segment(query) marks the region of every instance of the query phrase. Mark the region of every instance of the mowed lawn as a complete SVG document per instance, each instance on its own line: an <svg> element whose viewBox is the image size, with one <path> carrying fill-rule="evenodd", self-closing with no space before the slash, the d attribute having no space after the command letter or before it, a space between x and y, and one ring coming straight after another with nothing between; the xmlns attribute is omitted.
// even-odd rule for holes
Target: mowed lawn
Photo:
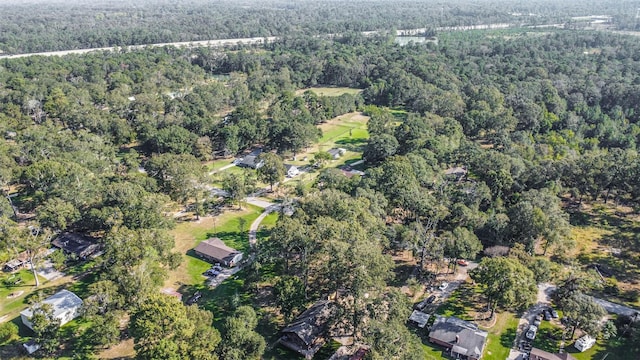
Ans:
<svg viewBox="0 0 640 360"><path fill-rule="evenodd" d="M165 286L177 289L181 286L202 283L205 279L202 273L209 268L211 264L193 256L192 250L202 241L211 237L219 237L227 245L241 251L245 251L249 248L248 237L248 230L252 222L262 213L263 209L249 205L240 210L236 208L227 210L219 216L202 218L196 222L186 222L178 224L172 232L175 239L175 251L183 255L184 260L180 266L171 272L165 282Z"/></svg>

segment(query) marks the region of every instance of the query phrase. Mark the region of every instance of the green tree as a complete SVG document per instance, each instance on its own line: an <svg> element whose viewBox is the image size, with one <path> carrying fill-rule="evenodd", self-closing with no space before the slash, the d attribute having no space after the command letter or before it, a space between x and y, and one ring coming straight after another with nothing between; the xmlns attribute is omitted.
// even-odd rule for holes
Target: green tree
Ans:
<svg viewBox="0 0 640 360"><path fill-rule="evenodd" d="M204 168L198 160L193 155L187 154L175 155L177 154L160 154L152 156L146 164L145 167L149 175L157 179L159 187L173 199L184 203L188 200L197 196L204 191Z"/></svg>
<svg viewBox="0 0 640 360"><path fill-rule="evenodd" d="M286 172L283 161L278 155L268 152L262 154L257 158L264 162L263 166L257 169L257 174L259 180L270 184L271 191L273 191L273 185L283 180Z"/></svg>
<svg viewBox="0 0 640 360"><path fill-rule="evenodd" d="M81 216L79 210L72 204L58 198L50 198L43 203L36 211L36 217L43 226L56 230L66 230L70 224L71 225L80 220Z"/></svg>
<svg viewBox="0 0 640 360"><path fill-rule="evenodd" d="M29 319L32 324L32 328L35 334L35 340L40 346L40 351L45 354L49 355L58 350L60 343L60 336L59 332L60 326L60 319L55 316L53 309L50 304L43 303L41 304L37 304L31 307L33 314Z"/></svg>
<svg viewBox="0 0 640 360"><path fill-rule="evenodd" d="M214 350L220 342L220 336L217 330L212 327L213 315L205 310L201 310L194 306L186 307L176 298L160 294L154 294L142 303L132 315L129 328L134 341L134 348L136 352L136 358L153 360L160 359L192 359L217 360Z"/></svg>
<svg viewBox="0 0 640 360"><path fill-rule="evenodd" d="M363 152L363 159L372 164L377 164L389 157L395 155L399 147L398 140L392 135L388 134L374 135L370 138Z"/></svg>
<svg viewBox="0 0 640 360"><path fill-rule="evenodd" d="M497 307L512 309L523 309L533 304L535 300L537 292L537 288L533 273L516 259L500 257L493 258L484 258L480 263L478 267L470 272L471 278L480 285L483 293L487 299L489 308L492 316Z"/></svg>
<svg viewBox="0 0 640 360"><path fill-rule="evenodd" d="M299 277L287 276L279 277L274 285L273 290L275 298L275 301L280 310L281 314L284 314L286 321L290 321L298 311L304 308L305 302L305 285Z"/></svg>
<svg viewBox="0 0 640 360"><path fill-rule="evenodd" d="M590 297L580 292L573 292L567 296L560 299L557 303L559 307L563 312L565 317L569 318L572 329L571 339L573 339L576 330L579 328L590 334L593 336L597 336L599 334L602 327L602 320L606 314L606 312L601 305L597 303Z"/></svg>
<svg viewBox="0 0 640 360"><path fill-rule="evenodd" d="M334 159L333 158L327 151L318 151L318 152L314 154L313 160L312 163L319 168L320 168L324 167L327 163Z"/></svg>
<svg viewBox="0 0 640 360"><path fill-rule="evenodd" d="M236 174L231 173L227 174L224 174L222 180L222 189L227 192L230 200L234 202L237 202L240 209L242 208L242 202L249 192L253 190L254 183L247 174Z"/></svg>
<svg viewBox="0 0 640 360"><path fill-rule="evenodd" d="M457 259L474 259L479 252L483 250L482 244L474 233L466 228L457 227L448 235L446 239L447 242L445 246L445 255L454 259L454 265Z"/></svg>
<svg viewBox="0 0 640 360"><path fill-rule="evenodd" d="M86 334L91 343L98 346L107 347L117 344L119 341L121 332L120 325L122 313L118 311L114 311L101 315L94 315L89 318L91 324Z"/></svg>
<svg viewBox="0 0 640 360"><path fill-rule="evenodd" d="M224 327L224 335L222 345L219 351L222 358L226 360L236 360L249 359L251 360L260 359L264 352L266 347L266 343L263 337L255 331L258 321L255 311L250 306L239 306L232 316L227 318Z"/></svg>

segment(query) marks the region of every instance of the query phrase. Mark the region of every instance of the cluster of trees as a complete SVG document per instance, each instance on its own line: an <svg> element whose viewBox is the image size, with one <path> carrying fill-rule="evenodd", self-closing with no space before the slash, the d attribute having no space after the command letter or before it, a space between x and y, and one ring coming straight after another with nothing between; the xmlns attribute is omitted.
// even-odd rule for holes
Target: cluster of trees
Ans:
<svg viewBox="0 0 640 360"><path fill-rule="evenodd" d="M22 53L72 49L232 38L257 37L303 33L314 35L340 33L351 31L387 30L391 28L405 29L509 22L535 24L556 23L567 20L571 17L598 14L615 15L615 24L620 28L633 29L638 26L634 18L636 7L632 1L607 1L586 4L572 3L558 3L552 0L522 1L503 0L487 2L474 6L463 0L435 3L428 1L397 1L392 7L383 1L351 1L337 0L320 2L310 1L291 2L276 0L253 1L249 4L226 0L213 5L205 1L144 1L133 5L125 1L82 1L73 5L60 2L37 0L27 2L15 0L3 2L0 6L4 25L0 40L0 50L9 53Z"/></svg>
<svg viewBox="0 0 640 360"><path fill-rule="evenodd" d="M170 203L199 203L207 198L207 181L201 162L219 154L234 154L257 145L293 156L320 137L316 125L337 115L361 108L369 117L369 140L364 149L368 176L347 178L337 169L324 169L318 176L317 190L301 200L293 217L282 217L268 242L259 250L259 261L277 264L281 272L273 291L282 313L293 314L321 296L334 293L343 312L338 324L356 337L377 344L373 351L382 358L413 358L418 342L404 327L406 300L387 289L394 269L387 253L408 248L418 256L418 275L425 275L445 259L473 258L485 248L505 246L511 257L485 260L473 276L485 290L491 309L524 307L530 302L531 285L557 276L553 264L535 256L536 249L556 255L558 261L571 263L564 255L570 244L568 217L558 195L567 195L574 202L601 198L636 204L640 193L639 120L639 44L631 38L603 33L557 31L546 33L449 34L440 37L438 44L398 46L387 36L365 37L352 33L331 40L309 36L289 37L260 49L219 50L162 48L60 57L35 57L0 60L0 186L4 195L0 200L0 253L6 259L32 246L16 242L22 228L17 225L18 213L34 213L38 228L92 232L106 249L100 267L100 280L91 291L99 301L93 313L96 343L113 343L117 321L126 314L139 317L138 327L148 326L144 306L171 307L153 296L166 271L178 264L168 232L174 222L165 215ZM184 352L204 328L176 320L151 339L138 339L138 350L151 358L160 347L179 357L201 356ZM244 308L227 326L227 332L242 332L247 343L216 347L215 353L238 358L254 356L241 352L262 348L252 326L254 315ZM257 179L253 174L223 178L223 186L236 202L251 192ZM320 84L362 88L362 94L323 98L309 91L297 96L295 90ZM267 164L254 175L271 185L283 179L281 158L267 151L262 158ZM445 169L461 166L467 174L461 179L445 174ZM410 339L405 347L393 347L390 338ZM496 282L498 273L518 273ZM208 325L207 314L192 314ZM314 159L322 165L327 155L321 153ZM192 311L179 308L178 318Z"/></svg>

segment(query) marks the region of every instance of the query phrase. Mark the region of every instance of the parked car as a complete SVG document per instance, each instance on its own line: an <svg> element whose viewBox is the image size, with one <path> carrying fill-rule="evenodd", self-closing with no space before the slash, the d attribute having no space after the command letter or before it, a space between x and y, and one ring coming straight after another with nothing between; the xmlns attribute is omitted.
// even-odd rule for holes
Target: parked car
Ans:
<svg viewBox="0 0 640 360"><path fill-rule="evenodd" d="M457 262L458 265L462 266L466 266L468 265L468 261L463 259L458 259Z"/></svg>
<svg viewBox="0 0 640 360"><path fill-rule="evenodd" d="M193 296L188 299L186 303L188 305L192 305L198 302L202 295L200 291L196 291Z"/></svg>
<svg viewBox="0 0 640 360"><path fill-rule="evenodd" d="M431 295L426 299L426 303L429 304L433 303L436 300L437 296L435 295Z"/></svg>
<svg viewBox="0 0 640 360"><path fill-rule="evenodd" d="M423 300L422 301L415 305L415 309L421 311L429 304L428 301L429 298Z"/></svg>
<svg viewBox="0 0 640 360"><path fill-rule="evenodd" d="M552 317L551 318L551 313L547 310L545 309L543 312L544 320L549 321L550 321Z"/></svg>
<svg viewBox="0 0 640 360"><path fill-rule="evenodd" d="M552 318L556 319L560 317L559 316L557 312L557 311L552 308L550 308L550 311Z"/></svg>
<svg viewBox="0 0 640 360"><path fill-rule="evenodd" d="M439 290L443 291L450 285L446 282L443 282L438 288Z"/></svg>
<svg viewBox="0 0 640 360"><path fill-rule="evenodd" d="M530 325L528 330L525 335L526 338L530 340L534 340L536 336L537 331L538 327L534 325Z"/></svg>
<svg viewBox="0 0 640 360"><path fill-rule="evenodd" d="M536 318L533 323L534 325L539 327L541 323L540 319Z"/></svg>
<svg viewBox="0 0 640 360"><path fill-rule="evenodd" d="M215 277L220 274L220 272L216 270L210 269L206 271L205 271L204 275L207 276Z"/></svg>

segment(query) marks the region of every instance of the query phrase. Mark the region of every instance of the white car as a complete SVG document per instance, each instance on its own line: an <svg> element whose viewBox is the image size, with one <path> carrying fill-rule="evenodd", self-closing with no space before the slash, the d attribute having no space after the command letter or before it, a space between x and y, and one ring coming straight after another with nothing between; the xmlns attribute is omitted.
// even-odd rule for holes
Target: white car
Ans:
<svg viewBox="0 0 640 360"><path fill-rule="evenodd" d="M440 289L438 290L444 291L446 288L447 290L447 288L449 284L447 282L443 282L438 288Z"/></svg>
<svg viewBox="0 0 640 360"><path fill-rule="evenodd" d="M538 329L535 325L530 325L528 330L525 335L526 338L530 340L534 340Z"/></svg>

